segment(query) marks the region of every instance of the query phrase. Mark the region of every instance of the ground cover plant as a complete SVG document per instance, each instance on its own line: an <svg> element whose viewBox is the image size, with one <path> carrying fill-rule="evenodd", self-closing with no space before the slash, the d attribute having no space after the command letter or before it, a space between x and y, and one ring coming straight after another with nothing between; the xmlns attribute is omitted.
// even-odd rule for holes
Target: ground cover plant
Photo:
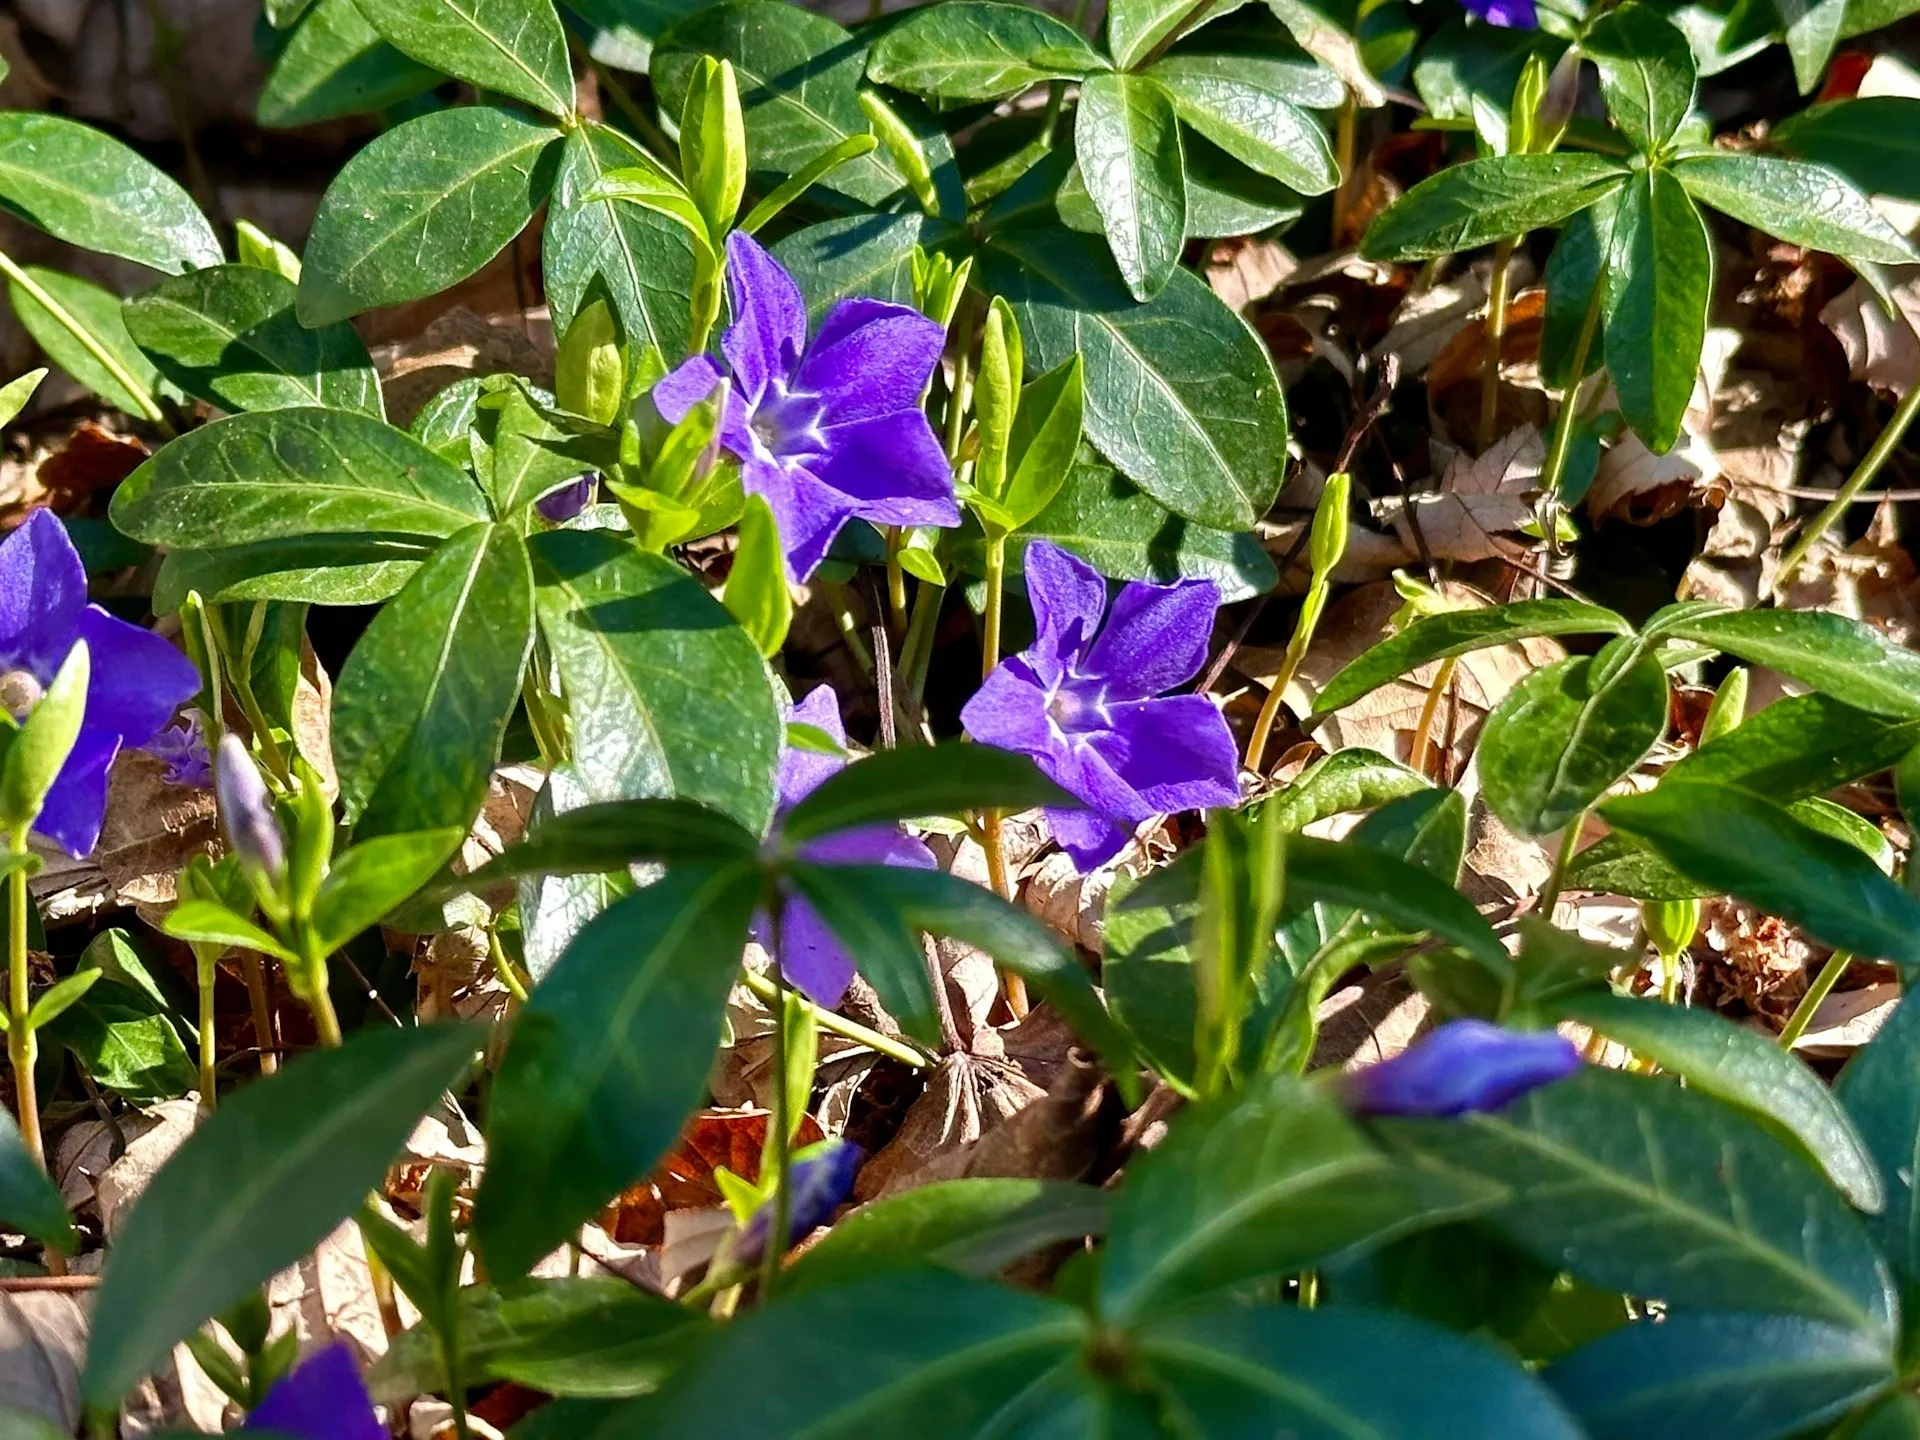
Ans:
<svg viewBox="0 0 1920 1440"><path fill-rule="evenodd" d="M193 58L156 8L170 139L38 104L0 111L0 262L13 318L47 361L0 388L0 784L9 1108L0 1135L0 1435L388 1436L1841 1437L1920 1437L1920 1007L1898 997L1920 965L1920 577L1900 538L1920 381L1920 94L1906 0L1381 3L947 0L839 17L776 0L265 0L250 126L330 157L298 246L209 178L231 136L184 120Z"/></svg>

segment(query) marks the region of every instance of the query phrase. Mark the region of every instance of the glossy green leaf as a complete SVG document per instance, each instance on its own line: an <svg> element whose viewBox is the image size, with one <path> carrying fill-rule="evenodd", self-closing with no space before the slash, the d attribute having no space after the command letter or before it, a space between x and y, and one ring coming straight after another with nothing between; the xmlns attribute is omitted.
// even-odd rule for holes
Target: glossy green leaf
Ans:
<svg viewBox="0 0 1920 1440"><path fill-rule="evenodd" d="M1713 247L1704 218L1672 174L1664 170L1647 170L1633 176L1621 192L1613 218L1607 279L1605 360L1624 417L1654 454L1663 454L1674 445L1696 381L1713 289Z"/></svg>
<svg viewBox="0 0 1920 1440"><path fill-rule="evenodd" d="M772 245L772 253L793 275L807 301L810 326L816 327L839 300L858 295L912 305L913 299L911 260L917 245L932 251L965 235L956 227L913 211L888 214L863 214L827 220L798 230Z"/></svg>
<svg viewBox="0 0 1920 1440"><path fill-rule="evenodd" d="M1800 94L1807 94L1819 87L1842 33L1848 9L1847 0L1775 0L1775 7L1786 24L1785 39Z"/></svg>
<svg viewBox="0 0 1920 1440"><path fill-rule="evenodd" d="M316 0L299 21L269 72L256 102L255 117L264 128L291 128L387 108L401 103L441 83L445 77L388 45L365 18L355 0Z"/></svg>
<svg viewBox="0 0 1920 1440"><path fill-rule="evenodd" d="M1510 963L1491 927L1468 900L1448 883L1415 864L1354 841L1334 842L1296 834L1287 844L1287 873L1291 901L1308 898L1368 911L1412 931L1429 931L1471 955L1493 972L1504 972Z"/></svg>
<svg viewBox="0 0 1920 1440"><path fill-rule="evenodd" d="M1185 200L1179 131L1173 102L1167 91L1150 78L1101 72L1083 82L1074 128L1076 154L1087 191L1101 219L1115 261L1134 298L1144 301L1158 295L1177 266L1186 235Z"/></svg>
<svg viewBox="0 0 1920 1440"><path fill-rule="evenodd" d="M1102 1314L1122 1323L1132 1322L1260 1277L1285 1274L1350 1247L1474 1212L1499 1197L1498 1189L1462 1178L1429 1188L1360 1133L1326 1092L1288 1075L1263 1078L1231 1101L1188 1110L1162 1143L1131 1165L1114 1201L1101 1278Z"/></svg>
<svg viewBox="0 0 1920 1440"><path fill-rule="evenodd" d="M1886 1193L1886 1206L1866 1222L1899 1279L1908 1309L1920 1295L1920 1191L1916 1190L1915 1154L1920 1152L1920 1077L1913 1062L1920 1029L1920 1006L1902 1001L1872 1040L1843 1071L1837 1086L1838 1097L1872 1156Z"/></svg>
<svg viewBox="0 0 1920 1440"><path fill-rule="evenodd" d="M178 609L190 589L212 602L275 600L341 605L378 604L396 595L432 552L431 541L362 534L314 536L262 541L215 551L169 550L154 581L152 604L155 614L168 614Z"/></svg>
<svg viewBox="0 0 1920 1440"><path fill-rule="evenodd" d="M1291 189L1244 166L1200 135L1183 135L1189 238L1238 237L1292 224L1305 210L1307 201Z"/></svg>
<svg viewBox="0 0 1920 1440"><path fill-rule="evenodd" d="M1839 100L1817 105L1772 127L1769 138L1790 155L1835 169L1867 194L1887 194L1909 200L1920 199L1920 98L1885 95Z"/></svg>
<svg viewBox="0 0 1920 1440"><path fill-rule="evenodd" d="M1782 804L1831 790L1891 768L1920 741L1920 718L1889 718L1860 710L1825 695L1816 693L1779 698L1722 736L1691 753L1666 772L1665 780L1677 783L1694 781L1737 786Z"/></svg>
<svg viewBox="0 0 1920 1440"><path fill-rule="evenodd" d="M874 895L865 884L865 868L795 862L784 868L784 882L792 894L807 905L855 961L862 976L871 984L883 1010L898 1023L901 1033L933 1052L942 1042L938 1006L924 948L917 929L900 906L888 903L892 896ZM782 940L776 934L773 945L777 951Z"/></svg>
<svg viewBox="0 0 1920 1440"><path fill-rule="evenodd" d="M465 837L461 829L383 835L353 847L335 859L313 902L311 922L319 948L331 954L407 900L433 876Z"/></svg>
<svg viewBox="0 0 1920 1440"><path fill-rule="evenodd" d="M1085 359L1085 435L1121 472L1173 512L1202 525L1229 530L1247 530L1269 508L1283 478L1288 416L1267 349L1194 274L1178 269L1158 296L1144 305L1134 303L1098 240L1064 231L1030 230L999 235L982 254L983 283L1008 299L1025 338L1030 369L1050 370L1078 353Z"/></svg>
<svg viewBox="0 0 1920 1440"><path fill-rule="evenodd" d="M1632 633L1632 624L1614 611L1582 601L1548 598L1490 607L1445 611L1415 620L1346 665L1323 686L1314 703L1316 716L1346 707L1385 684L1432 661L1534 637L1579 634L1625 635Z"/></svg>
<svg viewBox="0 0 1920 1440"><path fill-rule="evenodd" d="M379 1026L357 1033L341 1048L313 1052L223 1099L153 1179L125 1220L95 1301L82 1393L91 1409L113 1411L136 1382L163 1362L172 1346L309 1252L376 1187L418 1118L457 1077L480 1045L479 1036L462 1025L397 1028Z"/></svg>
<svg viewBox="0 0 1920 1440"><path fill-rule="evenodd" d="M1709 1010L1655 1003L1602 992L1569 995L1554 1004L1555 1015L1580 1022L1683 1079L1694 1089L1773 1121L1801 1144L1859 1211L1880 1213L1887 1197L1876 1162L1826 1082L1766 1035L1727 1020Z"/></svg>
<svg viewBox="0 0 1920 1440"><path fill-rule="evenodd" d="M171 275L222 262L223 254L212 227L184 189L133 150L92 127L57 115L34 111L0 112L0 208L70 244L138 262Z"/></svg>
<svg viewBox="0 0 1920 1440"><path fill-rule="evenodd" d="M1857 709L1892 718L1920 719L1920 656L1863 622L1829 612L1768 609L1710 612L1675 621L1667 632L1670 638L1700 642L1754 664L1768 666Z"/></svg>
<svg viewBox="0 0 1920 1440"><path fill-rule="evenodd" d="M515 531L503 526L476 525L449 540L376 617L355 646L335 685L332 736L344 816L361 837L468 826L483 802L503 732L516 703L533 633L533 592L526 545Z"/></svg>
<svg viewBox="0 0 1920 1440"><path fill-rule="evenodd" d="M868 60L868 76L878 83L923 95L966 100L991 100L1011 96L1049 79L1077 80L1108 67L1108 62L1075 30L1045 11L997 0L953 0L913 11L879 38Z"/></svg>
<svg viewBox="0 0 1920 1440"><path fill-rule="evenodd" d="M1873 208L1865 196L1837 172L1817 164L1751 154L1717 151L1675 162L1671 170L1694 199L1785 241L1834 254L1853 262L1864 261L1891 264L1914 263L1920 253Z"/></svg>
<svg viewBox="0 0 1920 1440"><path fill-rule="evenodd" d="M574 108L574 87L564 31L551 0L355 0L368 22L390 43L405 54L478 87L514 97L557 118L570 117Z"/></svg>
<svg viewBox="0 0 1920 1440"><path fill-rule="evenodd" d="M1905 1392L1897 1393L1872 1408L1866 1419L1853 1432L1853 1440L1916 1440L1920 1435L1920 1398Z"/></svg>
<svg viewBox="0 0 1920 1440"><path fill-rule="evenodd" d="M1449 255L1555 223L1595 204L1625 182L1629 172L1615 161L1592 154L1527 154L1487 158L1448 168L1415 186L1374 220L1362 243L1363 253L1377 259L1410 260Z"/></svg>
<svg viewBox="0 0 1920 1440"><path fill-rule="evenodd" d="M21 268L60 310L151 394L158 384L159 372L131 338L122 316L120 298L93 282L40 266L30 265ZM134 415L146 415L151 401L130 390L75 336L71 327L15 280L9 279L6 292L14 314L48 358L75 380L117 408Z"/></svg>
<svg viewBox="0 0 1920 1440"><path fill-rule="evenodd" d="M1628 1325L1577 1351L1547 1370L1544 1377L1594 1440L1773 1440L1812 1432L1889 1385L1894 1363L1883 1339L1817 1320L1785 1316L1719 1314L1670 1316L1662 1323Z"/></svg>
<svg viewBox="0 0 1920 1440"><path fill-rule="evenodd" d="M4 753L0 755L0 822L11 836L22 836L39 816L50 791L68 763L80 734L88 705L93 666L91 649L84 636L72 644L38 701L23 719L6 728Z"/></svg>
<svg viewBox="0 0 1920 1440"><path fill-rule="evenodd" d="M1434 119L1459 124L1473 124L1481 117L1498 115L1504 121L1529 56L1539 51L1552 55L1539 31L1471 23L1465 13L1449 18L1419 51L1411 72L1413 86ZM1499 137L1503 144L1506 138L1503 124Z"/></svg>
<svg viewBox="0 0 1920 1440"><path fill-rule="evenodd" d="M23 373L0 387L0 427L10 424L25 408L48 372L44 366Z"/></svg>
<svg viewBox="0 0 1920 1440"><path fill-rule="evenodd" d="M993 747L951 742L931 747L917 746L878 751L830 776L784 815L780 829L790 848L825 834L917 817L960 814L973 809L1020 810L1040 806L1077 808L1079 803L1044 776L1027 757Z"/></svg>
<svg viewBox="0 0 1920 1440"><path fill-rule="evenodd" d="M301 323L316 328L371 309L436 293L476 272L510 243L548 196L562 140L559 131L500 108L466 107L432 112L387 131L354 156L333 180L322 200L306 250L296 309ZM447 0L392 0L439 10Z"/></svg>
<svg viewBox="0 0 1920 1440"><path fill-rule="evenodd" d="M1606 13L1587 28L1580 48L1597 66L1608 114L1636 148L1649 153L1668 144L1693 104L1696 66L1692 49L1684 33L1659 11L1644 3L1631 3Z"/></svg>
<svg viewBox="0 0 1920 1440"><path fill-rule="evenodd" d="M754 644L698 582L669 560L640 551L618 533L561 529L533 537L528 546L534 558L540 626L560 672L573 724L576 763L594 775L599 793L634 796L674 795L710 806L758 834L772 817L781 721L768 671Z"/></svg>
<svg viewBox="0 0 1920 1440"><path fill-rule="evenodd" d="M1624 188L1608 199L1568 219L1550 257L1546 274L1547 295L1541 340L1542 379L1555 388L1564 390L1572 381L1571 368L1596 287L1605 283L1602 267L1612 243L1613 224ZM1604 295L1587 348L1586 370L1589 374L1604 360Z"/></svg>
<svg viewBox="0 0 1920 1440"><path fill-rule="evenodd" d="M560 485L578 478L613 453L613 446L599 443L595 435L581 436L561 427L537 408L521 385L507 387L499 403L478 413L478 433L469 445L496 515L511 518Z"/></svg>
<svg viewBox="0 0 1920 1440"><path fill-rule="evenodd" d="M693 269L692 243L682 227L643 207L618 202L584 200L584 193L611 171L644 163L644 153L627 137L605 125L590 122L569 135L563 150L542 239L543 270L556 333L564 334L596 284L604 288L628 342L637 352L651 345L670 360L685 352Z"/></svg>
<svg viewBox="0 0 1920 1440"><path fill-rule="evenodd" d="M584 874L613 870L644 861L711 863L752 860L759 846L756 835L715 810L683 799L637 799L584 804L544 819L529 837L459 881L464 888L479 888L519 876Z"/></svg>
<svg viewBox="0 0 1920 1440"><path fill-rule="evenodd" d="M364 414L304 408L244 413L199 428L169 443L131 475L114 494L110 514L120 531L151 544L216 548L323 534L377 532L433 538L448 536L488 517L484 499L465 473L402 433Z"/></svg>
<svg viewBox="0 0 1920 1440"><path fill-rule="evenodd" d="M772 510L761 496L750 496L738 527L738 542L724 592L724 603L764 657L771 659L782 650L793 616L793 603L787 580L785 556Z"/></svg>
<svg viewBox="0 0 1920 1440"><path fill-rule="evenodd" d="M248 265L222 265L168 280L124 302L123 316L128 332L170 381L187 393L234 412L305 406L362 412L383 419L379 381L365 347L351 327L340 323L309 330L294 318L295 285L276 273Z"/></svg>
<svg viewBox="0 0 1920 1440"><path fill-rule="evenodd" d="M76 1247L76 1235L63 1197L30 1155L12 1115L0 1113L0 1221L35 1239L70 1254Z"/></svg>
<svg viewBox="0 0 1920 1440"><path fill-rule="evenodd" d="M174 938L210 945L255 950L265 955L284 960L296 959L293 952L255 922L212 900L186 900L178 904L164 917L160 929Z"/></svg>
<svg viewBox="0 0 1920 1440"><path fill-rule="evenodd" d="M488 1127L490 1164L477 1200L474 1228L491 1274L500 1278L521 1276L624 1187L647 1174L672 1145L703 1094L720 1036L725 998L737 973L751 915L761 899L758 874L745 865L696 865L670 870L663 879L612 906L587 926L523 1008L493 1087Z"/></svg>
<svg viewBox="0 0 1920 1440"><path fill-rule="evenodd" d="M182 1097L197 1086L198 1072L173 1018L148 995L125 984L102 978L41 1031L43 1043L70 1050L95 1085L106 1092L140 1104Z"/></svg>
<svg viewBox="0 0 1920 1440"><path fill-rule="evenodd" d="M1236 7L1244 0L1215 0L1197 6L1190 0L1117 0L1108 11L1108 44L1116 64L1125 71L1136 68L1155 50L1174 37Z"/></svg>
<svg viewBox="0 0 1920 1440"><path fill-rule="evenodd" d="M1338 168L1320 124L1288 96L1249 79L1222 73L1209 56L1175 57L1154 66L1150 76L1172 95L1179 119L1243 163L1305 195L1321 194L1338 184Z"/></svg>
<svg viewBox="0 0 1920 1440"><path fill-rule="evenodd" d="M1895 1299L1888 1270L1856 1215L1796 1149L1738 1110L1667 1081L1589 1067L1569 1079L1538 1089L1501 1111L1445 1120L1390 1120L1377 1124L1390 1143L1427 1165L1508 1186L1511 1196L1484 1220L1543 1261L1602 1288L1663 1299L1671 1311L1735 1309L1821 1318L1884 1337L1893 1333Z"/></svg>
<svg viewBox="0 0 1920 1440"><path fill-rule="evenodd" d="M1485 799L1502 820L1524 835L1545 835L1563 827L1639 764L1665 732L1668 716L1668 686L1664 672L1652 655L1643 655L1597 684L1598 661L1581 656L1534 671L1490 714L1482 732L1477 758Z"/></svg>

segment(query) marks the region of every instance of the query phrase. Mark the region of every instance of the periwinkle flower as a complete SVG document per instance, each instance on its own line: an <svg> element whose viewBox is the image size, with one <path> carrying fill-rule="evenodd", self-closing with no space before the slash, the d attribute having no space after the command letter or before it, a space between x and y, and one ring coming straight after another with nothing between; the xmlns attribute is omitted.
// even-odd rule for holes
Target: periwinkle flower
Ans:
<svg viewBox="0 0 1920 1440"><path fill-rule="evenodd" d="M839 1005L856 971L855 961L812 906L801 897L788 895L781 907L776 959L786 979L817 1004L830 1009ZM803 843L797 851L799 858L819 864L879 864L928 869L937 865L926 845L889 824L837 832ZM778 779L778 811L782 815L847 763L843 756L814 753L789 746L783 754ZM820 729L843 748L847 738L832 687L821 685L791 709L787 719ZM755 928L771 950L772 928L763 916Z"/></svg>
<svg viewBox="0 0 1920 1440"><path fill-rule="evenodd" d="M98 841L106 805L110 770L122 747L147 745L200 686L198 671L187 658L162 638L87 602L85 567L60 521L46 509L37 509L0 544L0 701L17 721L36 705L77 641L85 641L91 654L91 676L81 731L32 828L76 859L91 853Z"/></svg>
<svg viewBox="0 0 1920 1440"><path fill-rule="evenodd" d="M1471 1017L1445 1023L1395 1057L1344 1076L1343 1084L1348 1105L1362 1115L1442 1117L1499 1109L1532 1090L1571 1075L1582 1063L1578 1048L1556 1031L1518 1032Z"/></svg>
<svg viewBox="0 0 1920 1440"><path fill-rule="evenodd" d="M183 712L143 748L166 766L162 779L169 785L186 788L207 789L213 785L212 759L198 714L191 710Z"/></svg>
<svg viewBox="0 0 1920 1440"><path fill-rule="evenodd" d="M944 348L944 328L909 307L869 298L844 299L830 312L809 344L805 303L791 275L753 239L736 231L727 239L727 274L732 320L719 345L730 381L719 431L720 445L740 462L744 490L764 497L774 514L793 579L807 580L849 518L897 526L956 526L960 520L949 463L921 408L921 396ZM722 383L723 371L709 356L692 357L656 385L652 397L663 418L675 424Z"/></svg>
<svg viewBox="0 0 1920 1440"><path fill-rule="evenodd" d="M337 1342L314 1353L271 1388L259 1406L252 1411L242 1434L272 1432L305 1440L388 1440L388 1429L379 1421L350 1350Z"/></svg>
<svg viewBox="0 0 1920 1440"><path fill-rule="evenodd" d="M597 474L589 473L543 496L535 502L534 508L545 520L555 524L562 524L577 517L592 501L597 491L598 479Z"/></svg>
<svg viewBox="0 0 1920 1440"><path fill-rule="evenodd" d="M257 887L275 890L286 868L286 842L269 793L245 745L237 736L229 732L221 738L215 770L216 807L230 848Z"/></svg>
<svg viewBox="0 0 1920 1440"><path fill-rule="evenodd" d="M1500 28L1538 29L1538 18L1535 0L1462 0L1463 8L1484 22Z"/></svg>
<svg viewBox="0 0 1920 1440"><path fill-rule="evenodd" d="M1024 570L1037 635L1031 647L999 664L960 713L963 726L975 740L1028 755L1049 778L1083 802L1085 810L1047 812L1054 836L1084 873L1118 854L1137 824L1157 814L1238 803L1238 755L1229 727L1216 706L1204 696L1164 694L1192 678L1203 664L1220 595L1212 581L1185 580L1169 584L1129 582L1107 610L1107 583L1091 566L1051 543L1034 540L1025 551Z"/></svg>
<svg viewBox="0 0 1920 1440"><path fill-rule="evenodd" d="M865 1153L859 1146L837 1138L823 1143L796 1157L789 1172L789 1223L786 1242L781 1249L828 1221L850 1193ZM774 1206L771 1200L758 1208L743 1228L730 1257L741 1264L751 1265L762 1257L774 1222Z"/></svg>

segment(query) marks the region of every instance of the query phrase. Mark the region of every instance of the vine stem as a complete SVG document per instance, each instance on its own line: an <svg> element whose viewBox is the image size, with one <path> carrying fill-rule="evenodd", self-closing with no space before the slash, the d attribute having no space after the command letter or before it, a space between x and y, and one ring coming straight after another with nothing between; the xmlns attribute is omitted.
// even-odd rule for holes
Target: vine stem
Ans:
<svg viewBox="0 0 1920 1440"><path fill-rule="evenodd" d="M195 955L198 989L200 1113L204 1115L214 1112L217 1101L217 1049L214 1031L215 1014L214 995L217 972L217 960L213 948L195 945Z"/></svg>
<svg viewBox="0 0 1920 1440"><path fill-rule="evenodd" d="M145 384L129 372L117 357L103 347L87 328L3 251L0 251L0 273L19 287L50 314L128 394L138 405L141 418L165 427L165 416Z"/></svg>
<svg viewBox="0 0 1920 1440"><path fill-rule="evenodd" d="M259 1053L259 1071L264 1077L278 1072L278 1036L268 989L264 960L255 952L245 952L241 958L242 975L249 997L251 1014Z"/></svg>
<svg viewBox="0 0 1920 1440"><path fill-rule="evenodd" d="M1493 445L1497 420L1502 354L1507 324L1511 264L1516 242L1509 237L1498 242L1494 252L1485 329L1486 350L1478 428L1479 447L1483 452Z"/></svg>
<svg viewBox="0 0 1920 1440"><path fill-rule="evenodd" d="M1583 810L1569 821L1566 827L1550 874L1539 895L1535 913L1550 922L1585 824L1587 812Z"/></svg>
<svg viewBox="0 0 1920 1440"><path fill-rule="evenodd" d="M762 1251L758 1304L764 1306L773 1299L791 1224L791 1152L788 1117L788 1076L786 1018L786 990L780 964L782 913L778 895L771 896L765 910L769 916L771 965L768 972L773 993L766 1002L773 1022L770 1063L775 1082L769 1111L766 1154L774 1169L772 1225Z"/></svg>
<svg viewBox="0 0 1920 1440"><path fill-rule="evenodd" d="M822 1030L839 1035L914 1068L926 1068L929 1063L926 1055L902 1041L886 1035L836 1011L825 1010L802 998L803 1004L811 1011L814 1022ZM748 990L771 1005L787 992L763 975L748 971L743 973L743 983Z"/></svg>
<svg viewBox="0 0 1920 1440"><path fill-rule="evenodd" d="M523 1007L529 1002L529 992L501 943L496 928L490 927L487 932L490 961L495 972L517 1007Z"/></svg>
<svg viewBox="0 0 1920 1440"><path fill-rule="evenodd" d="M986 589L983 630L982 681L989 677L999 663L1001 638L1005 564L1005 535L998 535L988 540L986 560ZM989 809L982 812L982 844L993 889L1004 900L1011 902L1014 897L1005 856L1001 810ZM1005 993L1009 1009L1016 1019L1024 1019L1031 1008L1023 977L1003 970Z"/></svg>
<svg viewBox="0 0 1920 1440"><path fill-rule="evenodd" d="M1296 674L1314 635L1326 598L1327 583L1324 576L1316 575L1309 589L1279 670L1257 716L1246 754L1246 768L1262 776L1265 751L1282 705L1284 693Z"/></svg>
<svg viewBox="0 0 1920 1440"><path fill-rule="evenodd" d="M1596 275L1571 362L1569 379L1564 391L1541 480L1541 489L1547 495L1557 499L1570 450L1587 363L1603 310L1606 284L1606 270L1604 264Z"/></svg>
<svg viewBox="0 0 1920 1440"><path fill-rule="evenodd" d="M24 859L28 852L25 826L10 835L11 853L16 865L7 878L9 896L8 973L8 1052L14 1075L21 1136L36 1165L43 1171L47 1170L39 1113L35 1069L38 1042L27 1021L30 1009L30 983L28 945L28 920L30 900L27 870Z"/></svg>
<svg viewBox="0 0 1920 1440"><path fill-rule="evenodd" d="M1796 1006L1780 1034L1778 1042L1781 1048L1790 1051L1809 1026L1816 1010L1832 991L1853 960L1852 953L1837 949L1827 959L1812 984Z"/></svg>
<svg viewBox="0 0 1920 1440"><path fill-rule="evenodd" d="M1440 703L1450 687L1457 667L1457 657L1448 657L1441 662L1426 696L1411 743L1408 761L1409 768L1423 775L1427 774L1427 764L1432 748L1432 731Z"/></svg>
<svg viewBox="0 0 1920 1440"><path fill-rule="evenodd" d="M1773 595L1779 596L1797 568L1821 537L1841 516L1859 493L1872 481L1901 442L1920 407L1920 382L1911 386L1878 438L1850 477L1796 539L1783 558L1773 584Z"/></svg>

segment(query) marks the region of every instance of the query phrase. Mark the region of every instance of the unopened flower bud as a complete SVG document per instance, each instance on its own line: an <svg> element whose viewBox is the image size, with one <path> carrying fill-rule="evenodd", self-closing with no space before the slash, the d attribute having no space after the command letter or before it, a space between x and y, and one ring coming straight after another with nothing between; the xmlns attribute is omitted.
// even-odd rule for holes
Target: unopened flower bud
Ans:
<svg viewBox="0 0 1920 1440"><path fill-rule="evenodd" d="M1583 1062L1575 1045L1555 1031L1514 1032L1478 1019L1461 1019L1444 1024L1397 1056L1344 1077L1345 1098L1351 1109L1362 1115L1440 1117L1499 1109L1534 1089L1573 1074Z"/></svg>
<svg viewBox="0 0 1920 1440"><path fill-rule="evenodd" d="M243 742L230 732L219 743L215 773L217 807L230 848L252 880L275 889L284 878L286 866L286 844L268 791Z"/></svg>
<svg viewBox="0 0 1920 1440"><path fill-rule="evenodd" d="M1309 549L1312 571L1316 577L1326 576L1338 565L1346 549L1350 525L1351 476L1345 472L1336 472L1328 476L1316 509L1311 528Z"/></svg>
<svg viewBox="0 0 1920 1440"><path fill-rule="evenodd" d="M0 674L0 707L16 721L24 720L44 696L45 688L34 674L24 669L13 669Z"/></svg>
<svg viewBox="0 0 1920 1440"><path fill-rule="evenodd" d="M865 1151L848 1141L830 1141L796 1157L789 1174L790 1200L787 1244L827 1222L851 1191ZM774 1205L771 1200L757 1209L742 1231L731 1258L744 1265L754 1264L763 1254L774 1220Z"/></svg>
<svg viewBox="0 0 1920 1440"><path fill-rule="evenodd" d="M575 518L591 503L596 492L598 479L597 475L590 473L544 496L535 503L535 508L542 517L552 523L559 524Z"/></svg>

